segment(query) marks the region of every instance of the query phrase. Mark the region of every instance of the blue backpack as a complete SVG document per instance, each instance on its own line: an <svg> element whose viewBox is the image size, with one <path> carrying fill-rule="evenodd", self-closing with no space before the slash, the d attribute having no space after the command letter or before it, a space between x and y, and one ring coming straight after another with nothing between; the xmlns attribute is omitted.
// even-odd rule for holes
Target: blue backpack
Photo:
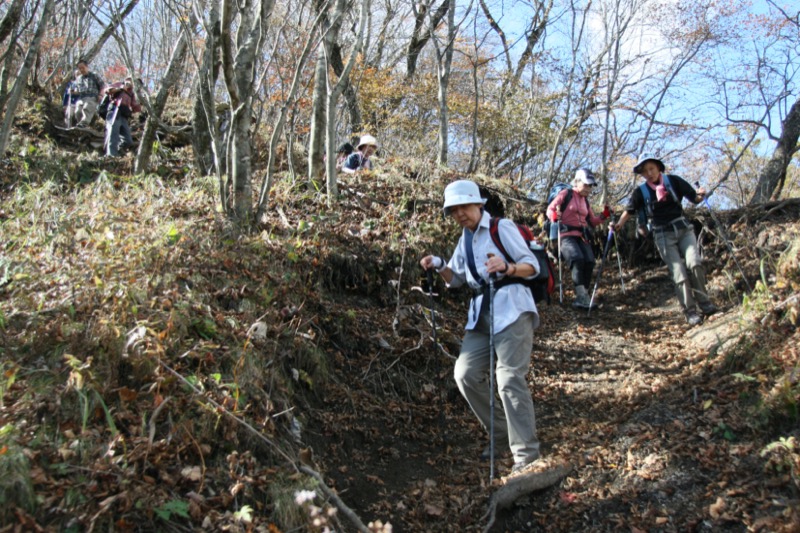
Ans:
<svg viewBox="0 0 800 533"><path fill-rule="evenodd" d="M569 184L561 182L556 182L551 188L547 198L547 205L549 206L558 194L565 189L569 189L561 205L561 211L562 213L572 198L573 193L572 188ZM543 229L547 235L548 233L549 239L553 240L558 238L558 224L552 224L549 218L545 214L545 222L543 226Z"/></svg>

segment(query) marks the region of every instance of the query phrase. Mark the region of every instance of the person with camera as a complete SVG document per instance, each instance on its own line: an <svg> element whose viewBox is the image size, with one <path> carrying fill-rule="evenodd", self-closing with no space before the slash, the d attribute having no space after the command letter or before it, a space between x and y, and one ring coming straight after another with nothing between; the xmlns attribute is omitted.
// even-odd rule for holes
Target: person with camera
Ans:
<svg viewBox="0 0 800 533"><path fill-rule="evenodd" d="M141 106L136 99L133 89L133 78L126 78L125 82L112 84L107 90L110 98L110 102L106 117L106 156L115 157L119 156L121 150L133 145L129 120L133 114L141 111Z"/></svg>
<svg viewBox="0 0 800 533"><path fill-rule="evenodd" d="M538 273L540 265L512 220L504 219L499 221L497 228L509 254L518 259L509 263L494 242L490 233L491 216L485 209L478 185L470 180L458 180L449 184L444 191L444 213L462 228L462 235L449 262L435 255L426 255L419 262L424 270L434 269L450 287L468 286L473 292L460 354L455 364L454 375L459 390L490 437L490 447L481 454L482 459L492 459L495 439L508 445L514 457L512 472L521 471L540 457L540 444L537 434L534 406L526 378L530 367L534 331L539 325L539 314L531 291L524 284L512 282L521 278L530 279ZM496 389L503 408L495 411L491 384L492 371L496 374Z"/></svg>

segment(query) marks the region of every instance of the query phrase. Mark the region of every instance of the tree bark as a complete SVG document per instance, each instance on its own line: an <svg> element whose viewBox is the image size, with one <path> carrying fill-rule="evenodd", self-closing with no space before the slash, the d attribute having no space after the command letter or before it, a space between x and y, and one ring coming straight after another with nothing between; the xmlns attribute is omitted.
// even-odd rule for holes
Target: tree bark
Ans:
<svg viewBox="0 0 800 533"><path fill-rule="evenodd" d="M230 177L232 184L232 213L237 220L249 220L253 210L251 171L251 160L252 156L250 132L253 99L256 89L256 65L266 33L268 18L274 6L274 0L257 0L245 1L223 0L222 14L222 31L223 69L227 89L232 107L231 126L228 145L228 159L230 163ZM234 26L234 19L236 19L236 52L234 56L230 34Z"/></svg>
<svg viewBox="0 0 800 533"><path fill-rule="evenodd" d="M430 21L430 25L426 28L425 23L429 10L433 7L434 0L425 0L431 3L421 3L418 9L414 9L415 19L414 29L407 49L406 58L407 67L406 70L406 81L411 80L415 75L418 58L422 50L430 39L433 32L446 14L450 4L448 0L444 0L432 16Z"/></svg>
<svg viewBox="0 0 800 533"><path fill-rule="evenodd" d="M449 5L447 12L447 26L448 30L446 46L442 55L437 48L438 70L438 93L439 115L438 150L437 161L440 166L446 166L448 158L449 130L448 132L449 121L448 98L448 92L454 45L456 36L455 15L455 0L447 0Z"/></svg>
<svg viewBox="0 0 800 533"><path fill-rule="evenodd" d="M10 6L8 7L5 15L0 23L0 45L6 40L18 23L24 6L24 0L13 0Z"/></svg>
<svg viewBox="0 0 800 533"><path fill-rule="evenodd" d="M134 173L138 174L147 170L152 152L156 131L168 97L169 91L178 80L187 51L188 38L185 31L182 31L171 55L167 69L152 105L151 113L148 117L143 131L134 165Z"/></svg>
<svg viewBox="0 0 800 533"><path fill-rule="evenodd" d="M212 88L216 86L220 70L219 58L221 33L221 7L220 0L212 0L205 23L206 39L201 62L196 62L199 71L195 89L196 93L193 110L193 135L192 142L195 164L200 171L206 174L215 173L220 181L220 200L223 206L227 206L227 194L223 176L224 172L222 167L225 156L222 152L222 145L218 126L214 94Z"/></svg>
<svg viewBox="0 0 800 533"><path fill-rule="evenodd" d="M769 201L773 196L777 198L785 182L788 166L793 156L800 148L797 141L800 137L800 98L792 106L782 124L782 130L776 147L770 160L760 173L756 189L749 203L751 205Z"/></svg>
<svg viewBox="0 0 800 533"><path fill-rule="evenodd" d="M352 133L363 131L363 120L356 90L351 81L349 75L343 77L345 66L342 59L342 52L340 44L335 44L332 56L332 66L335 74L341 79L345 80L345 85L342 93L344 97L349 117L349 132Z"/></svg>
<svg viewBox="0 0 800 533"><path fill-rule="evenodd" d="M356 41L353 46L347 64L344 68L336 84L327 93L327 140L326 144L327 162L326 166L328 205L331 206L338 195L338 189L336 168L335 127L335 118L338 100L342 92L346 87L350 87L349 76L355 64L357 56L361 49L367 19L367 15L370 11L370 0L362 0L359 22L359 28Z"/></svg>
<svg viewBox="0 0 800 533"><path fill-rule="evenodd" d="M19 70L15 81L5 105L5 112L0 130L0 155L5 154L17 107L24 92L30 72L38 55L38 50L45 33L53 7L54 0L45 0L38 25L32 41L27 51L23 62Z"/></svg>

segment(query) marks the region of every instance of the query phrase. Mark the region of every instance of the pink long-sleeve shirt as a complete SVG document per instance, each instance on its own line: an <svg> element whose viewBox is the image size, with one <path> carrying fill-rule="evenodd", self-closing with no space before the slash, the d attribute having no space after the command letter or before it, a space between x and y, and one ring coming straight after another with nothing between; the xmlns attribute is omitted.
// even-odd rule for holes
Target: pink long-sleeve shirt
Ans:
<svg viewBox="0 0 800 533"><path fill-rule="evenodd" d="M572 197L570 201L565 207L561 214L560 220L564 225L579 229L568 230L561 233L561 237L573 236L582 237L583 233L582 228L589 227L595 227L603 222L606 218L594 214L589 204L588 200L573 190ZM553 214L562 203L568 193L569 189L565 189L560 191L549 205L547 209L548 218L553 221Z"/></svg>

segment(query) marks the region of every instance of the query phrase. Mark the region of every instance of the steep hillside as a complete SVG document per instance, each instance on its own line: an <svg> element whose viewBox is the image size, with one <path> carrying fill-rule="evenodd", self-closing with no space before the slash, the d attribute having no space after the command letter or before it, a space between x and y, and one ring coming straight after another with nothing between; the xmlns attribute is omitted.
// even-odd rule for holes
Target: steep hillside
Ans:
<svg viewBox="0 0 800 533"><path fill-rule="evenodd" d="M89 153L65 162L62 150L46 142L30 142L3 163L0 268L0 328L3 377L0 388L0 513L7 528L34 531L322 531L326 525L340 531L371 528L398 531L481 531L489 525L490 468L477 457L487 441L452 383L452 357L458 353L468 295L436 285L433 300L417 261L424 252L448 255L459 232L439 211L441 191L454 176L426 177L387 162L373 175L342 178L340 203L328 209L325 197L286 176L276 184L268 224L251 231L231 226L215 209L216 181L173 173L129 177L129 158L110 165ZM599 291L602 308L588 317L558 303L542 306L529 379L545 454L567 460L573 468L561 483L530 495L495 516L491 531L713 531L790 531L800 528L797 359L800 280L798 202L784 202L742 212L720 213L753 291L745 295L745 284L723 241L711 230L702 234L714 295L724 312L689 331L675 303L666 271L658 262L618 263L614 250L608 256ZM532 221L535 208L502 182L481 179L510 217ZM626 236L620 243L624 251L643 248ZM501 455L499 474L507 474L511 458ZM435 308L436 350L429 307ZM714 224L701 209L695 218Z"/></svg>

